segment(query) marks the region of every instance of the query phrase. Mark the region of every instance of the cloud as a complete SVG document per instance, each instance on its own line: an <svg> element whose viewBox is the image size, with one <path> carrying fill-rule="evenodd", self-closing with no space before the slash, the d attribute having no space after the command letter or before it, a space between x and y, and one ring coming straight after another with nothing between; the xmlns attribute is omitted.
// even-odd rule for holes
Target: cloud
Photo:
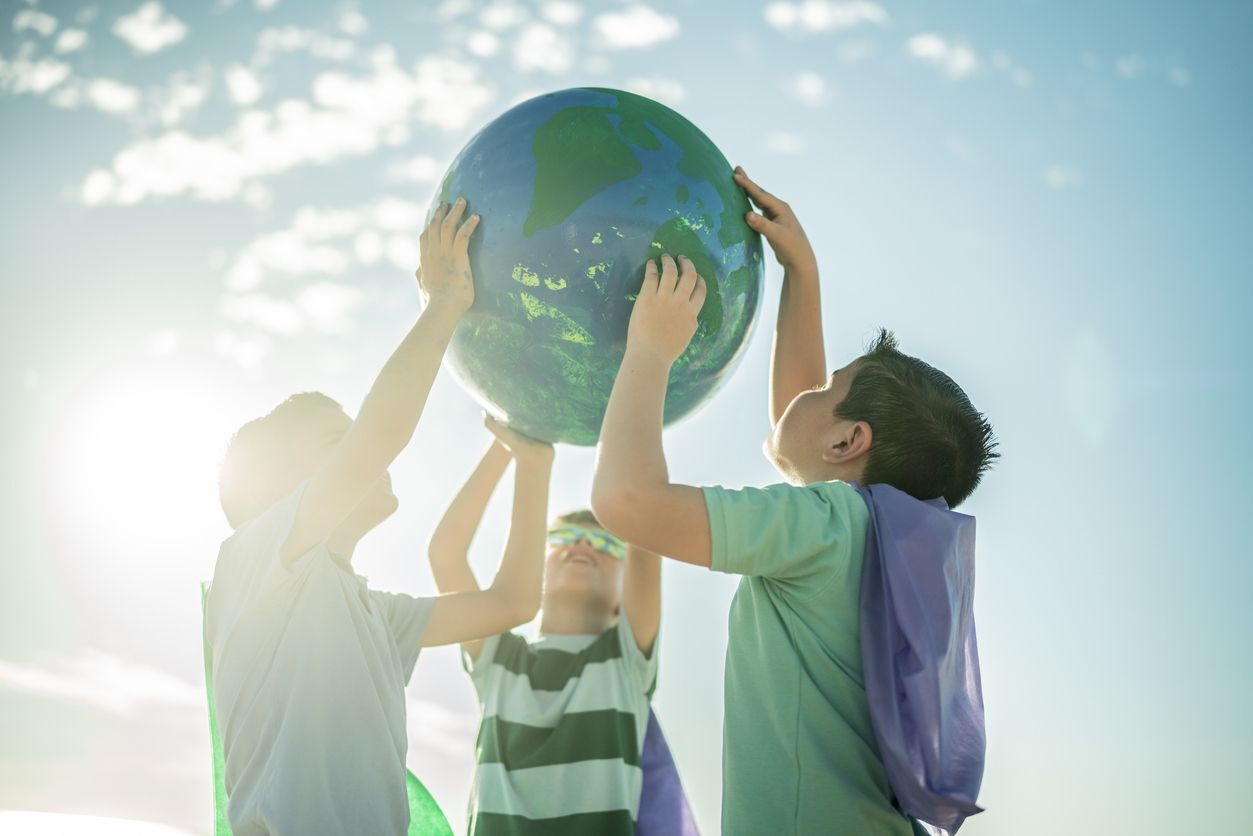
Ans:
<svg viewBox="0 0 1253 836"><path fill-rule="evenodd" d="M262 86L255 73L248 68L238 65L231 65L224 72L223 76L230 99L237 104L246 106L254 104L262 95Z"/></svg>
<svg viewBox="0 0 1253 836"><path fill-rule="evenodd" d="M56 813L0 810L0 832L33 836L143 836L192 836L191 832L163 824L126 819Z"/></svg>
<svg viewBox="0 0 1253 836"><path fill-rule="evenodd" d="M1034 82L1034 77L1029 71L1017 64L1008 53L1002 50L996 50L991 55L991 64L993 69L1008 76L1015 85L1024 88L1030 88Z"/></svg>
<svg viewBox="0 0 1253 836"><path fill-rule="evenodd" d="M409 731L410 750L420 750L435 749L445 756L462 757L472 761L474 741L478 722L478 715L466 712L455 712L435 702L407 696L407 727Z"/></svg>
<svg viewBox="0 0 1253 836"><path fill-rule="evenodd" d="M876 3L857 0L850 2L832 2L828 0L803 0L803 2L774 2L767 5L763 11L765 18L770 25L785 32L801 32L812 33L848 30L867 24L883 25L889 22L889 15L883 7Z"/></svg>
<svg viewBox="0 0 1253 836"><path fill-rule="evenodd" d="M13 19L13 29L17 34L29 29L44 37L49 37L54 33L58 25L57 19L51 15L32 9L25 9L18 12Z"/></svg>
<svg viewBox="0 0 1253 836"><path fill-rule="evenodd" d="M338 28L346 34L353 37L358 37L364 34L369 28L369 23L366 17L358 10L354 8L350 8L345 10L341 13L337 23Z"/></svg>
<svg viewBox="0 0 1253 836"><path fill-rule="evenodd" d="M413 121L450 131L463 129L492 98L493 92L479 80L477 67L463 60L434 56L423 57L411 73L397 66L394 50L382 47L371 56L372 69L365 76L336 71L319 74L313 82L313 102L296 99L281 101L271 110L246 110L224 134L198 137L177 129L132 143L116 154L109 168L90 172L79 194L87 205L110 204L131 205L151 198L187 195L200 200L221 201L242 198L256 181L304 166L330 164L344 158L369 155L383 146L407 141Z"/></svg>
<svg viewBox="0 0 1253 836"><path fill-rule="evenodd" d="M256 67L262 67L269 64L279 55L305 51L313 57L338 62L347 61L356 54L357 46L352 40L335 38L315 30L290 25L281 27L269 27L259 32L251 64Z"/></svg>
<svg viewBox="0 0 1253 836"><path fill-rule="evenodd" d="M547 24L533 23L525 26L520 32L513 49L513 66L522 73L538 69L556 75L568 72L574 64L575 54L574 44Z"/></svg>
<svg viewBox="0 0 1253 836"><path fill-rule="evenodd" d="M968 77L978 69L979 61L974 52L963 43L948 40L936 34L925 33L911 37L906 44L906 50L914 57L938 68L948 79L959 80Z"/></svg>
<svg viewBox="0 0 1253 836"><path fill-rule="evenodd" d="M1146 68L1146 64L1143 58L1135 54L1119 57L1115 63L1115 69L1118 75L1124 79L1130 80L1142 75Z"/></svg>
<svg viewBox="0 0 1253 836"><path fill-rule="evenodd" d="M270 339L264 335L255 335L244 337L230 331L223 331L215 335L213 342L214 351L220 356L233 362L245 371L256 372L260 370L261 363L270 352L271 344Z"/></svg>
<svg viewBox="0 0 1253 836"><path fill-rule="evenodd" d="M179 124L201 107L206 100L212 87L212 76L206 69L193 76L185 72L175 73L164 86L150 92L150 96L157 118L163 126L170 127Z"/></svg>
<svg viewBox="0 0 1253 836"><path fill-rule="evenodd" d="M138 107L141 100L141 95L138 89L108 78L98 78L87 82L84 88L84 94L88 103L102 111L115 114L133 113Z"/></svg>
<svg viewBox="0 0 1253 836"><path fill-rule="evenodd" d="M61 84L70 77L72 70L69 64L52 58L42 58L33 61L26 57L18 57L11 61L0 58L0 90L16 94L28 94L42 95Z"/></svg>
<svg viewBox="0 0 1253 836"><path fill-rule="evenodd" d="M491 32L483 31L474 31L466 38L466 48L472 54L478 57L490 57L498 52L500 47L500 38Z"/></svg>
<svg viewBox="0 0 1253 836"><path fill-rule="evenodd" d="M115 35L129 44L137 54L151 54L169 47L183 40L187 36L188 28L183 22L166 11L161 4L155 0L148 0L132 13L119 18L115 23L112 30Z"/></svg>
<svg viewBox="0 0 1253 836"><path fill-rule="evenodd" d="M1084 180L1082 170L1076 166L1067 164L1055 164L1046 169L1044 176L1045 181L1049 188L1056 190L1068 190L1078 188L1083 185Z"/></svg>
<svg viewBox="0 0 1253 836"><path fill-rule="evenodd" d="M195 707L203 708L205 696L201 689L157 669L129 662L99 651L86 649L73 656L50 660L43 664L27 664L0 660L0 684L14 690L86 704L119 714L132 714L137 708L151 706Z"/></svg>
<svg viewBox="0 0 1253 836"><path fill-rule="evenodd" d="M582 8L576 3L565 0L552 0L541 5L541 15L550 22L559 26L569 26L575 24L581 19L583 12Z"/></svg>
<svg viewBox="0 0 1253 836"><path fill-rule="evenodd" d="M680 26L676 18L658 12L646 5L635 4L620 12L604 13L595 18L592 25L607 46L614 49L646 48L674 38L679 34Z"/></svg>
<svg viewBox="0 0 1253 836"><path fill-rule="evenodd" d="M527 10L512 2L502 1L493 3L482 10L478 18L480 23L486 28L496 30L504 30L518 26L527 20L529 16Z"/></svg>
<svg viewBox="0 0 1253 836"><path fill-rule="evenodd" d="M82 48L88 43L89 37L86 31L81 29L66 29L58 36L54 47L56 51L61 54L67 54L77 51Z"/></svg>
<svg viewBox="0 0 1253 836"><path fill-rule="evenodd" d="M828 97L828 91L826 83L822 76L815 72L806 71L797 74L790 79L788 85L788 91L791 96L807 106L814 107L820 106L826 102Z"/></svg>
<svg viewBox="0 0 1253 836"><path fill-rule="evenodd" d="M802 154L808 145L803 137L793 133L782 131L772 131L766 135L766 144L768 149L777 153L791 155Z"/></svg>
<svg viewBox="0 0 1253 836"><path fill-rule="evenodd" d="M443 171L443 167L434 157L424 154L420 154L401 162L395 163L388 167L387 176L392 182L414 182L421 183L434 182Z"/></svg>
<svg viewBox="0 0 1253 836"><path fill-rule="evenodd" d="M684 85L677 80L660 77L641 78L629 79L625 84L625 89L639 95L654 99L668 105L676 106L682 103L686 98L686 91Z"/></svg>
<svg viewBox="0 0 1253 836"><path fill-rule="evenodd" d="M1191 85L1192 81L1192 77L1188 70L1183 67L1175 65L1171 67L1168 73L1168 79L1173 86L1180 87L1186 87Z"/></svg>

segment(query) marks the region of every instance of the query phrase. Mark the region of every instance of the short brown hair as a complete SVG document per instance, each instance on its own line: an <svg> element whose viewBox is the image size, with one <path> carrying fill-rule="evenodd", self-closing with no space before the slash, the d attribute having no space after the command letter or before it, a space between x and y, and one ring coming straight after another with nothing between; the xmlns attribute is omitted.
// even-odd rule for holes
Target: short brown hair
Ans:
<svg viewBox="0 0 1253 836"><path fill-rule="evenodd" d="M219 476L219 499L229 523L236 529L259 514L295 485L283 485L280 477L290 464L287 443L292 429L302 423L312 410L329 407L343 409L336 401L319 392L306 392L291 396L265 415L245 423L231 438L222 460Z"/></svg>
<svg viewBox="0 0 1253 836"><path fill-rule="evenodd" d="M596 517L591 509L580 509L557 516L550 525L550 529L560 525L577 525L589 528L594 528L608 532Z"/></svg>

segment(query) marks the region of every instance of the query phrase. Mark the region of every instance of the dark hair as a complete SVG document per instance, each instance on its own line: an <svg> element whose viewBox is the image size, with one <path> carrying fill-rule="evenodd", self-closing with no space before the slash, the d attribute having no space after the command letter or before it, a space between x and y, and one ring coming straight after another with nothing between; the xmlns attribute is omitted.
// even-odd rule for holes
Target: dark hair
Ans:
<svg viewBox="0 0 1253 836"><path fill-rule="evenodd" d="M265 415L245 423L232 437L223 456L219 477L219 498L224 512L233 528L237 528L254 517L275 501L281 498L281 491L295 486L279 485L276 475L284 471L290 462L287 441L293 428L301 424L311 411L323 408L342 409L338 402L319 392L305 392L291 396Z"/></svg>
<svg viewBox="0 0 1253 836"><path fill-rule="evenodd" d="M872 429L872 441L862 482L866 484L888 484L921 500L943 497L951 508L968 498L998 455L991 425L949 376L921 360L898 351L895 335L882 328L855 365L855 373L848 394L836 408L835 416L852 421L865 421Z"/></svg>
<svg viewBox="0 0 1253 836"><path fill-rule="evenodd" d="M590 509L580 509L557 516L553 521L550 528L565 524L576 525L582 526L586 528L595 528L608 532Z"/></svg>

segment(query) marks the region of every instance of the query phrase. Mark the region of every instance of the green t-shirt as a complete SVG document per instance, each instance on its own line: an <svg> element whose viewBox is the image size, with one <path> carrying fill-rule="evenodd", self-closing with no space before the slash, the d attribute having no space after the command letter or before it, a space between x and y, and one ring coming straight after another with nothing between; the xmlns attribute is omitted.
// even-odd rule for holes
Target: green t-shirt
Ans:
<svg viewBox="0 0 1253 836"><path fill-rule="evenodd" d="M785 484L736 490L715 487L703 489L709 515L713 570L744 575L731 606L726 660L722 826L725 836L770 834L909 835L914 832L910 820L891 804L892 795L876 747L863 680L859 632L859 597L868 510L858 492L843 482L829 482L800 487Z"/></svg>

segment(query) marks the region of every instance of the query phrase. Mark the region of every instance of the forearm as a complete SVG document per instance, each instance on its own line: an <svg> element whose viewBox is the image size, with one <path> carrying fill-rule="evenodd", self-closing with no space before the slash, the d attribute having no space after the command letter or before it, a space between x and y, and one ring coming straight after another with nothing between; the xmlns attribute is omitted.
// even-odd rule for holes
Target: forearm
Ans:
<svg viewBox="0 0 1253 836"><path fill-rule="evenodd" d="M391 356L377 377L363 403L356 422L359 431L377 439L384 440L398 452L408 443L420 418L441 362L461 315L459 310L432 302L425 307L414 326Z"/></svg>
<svg viewBox="0 0 1253 836"><path fill-rule="evenodd" d="M821 384L826 380L828 372L825 366L824 345L819 278L816 266L807 266L785 269L772 350L769 404L772 425L776 423L796 395Z"/></svg>
<svg viewBox="0 0 1253 836"><path fill-rule="evenodd" d="M511 459L509 451L494 441L448 508L430 539L428 546L428 555L436 583L441 592L467 591L479 588L468 565L468 551L489 500Z"/></svg>
<svg viewBox="0 0 1253 836"><path fill-rule="evenodd" d="M645 655L650 655L659 627L661 607L661 569L660 556L631 544L628 549L624 574L622 599L624 608L638 646Z"/></svg>
<svg viewBox="0 0 1253 836"><path fill-rule="evenodd" d="M630 350L629 346L614 383L601 430L593 488L593 504L597 497L617 497L668 484L668 471L662 443L662 419L670 364L646 352Z"/></svg>
<svg viewBox="0 0 1253 836"><path fill-rule="evenodd" d="M523 615L522 621L530 620L539 609L543 571L543 560L546 548L548 499L552 458L520 459L515 469L514 496L508 537L499 568L491 588L501 599L502 604L507 610Z"/></svg>

